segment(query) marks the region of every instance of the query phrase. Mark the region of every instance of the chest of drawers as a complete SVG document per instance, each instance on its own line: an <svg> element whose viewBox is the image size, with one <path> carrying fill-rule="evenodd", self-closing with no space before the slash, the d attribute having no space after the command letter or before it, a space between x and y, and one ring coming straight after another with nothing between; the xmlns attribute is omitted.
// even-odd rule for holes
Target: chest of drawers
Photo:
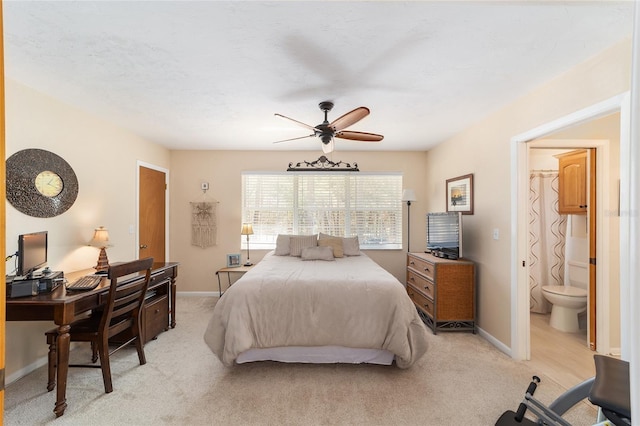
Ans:
<svg viewBox="0 0 640 426"><path fill-rule="evenodd" d="M465 330L475 332L476 305L475 266L472 261L443 259L424 253L407 253L407 277L406 286L407 292L417 308L422 318L435 334L439 330Z"/></svg>

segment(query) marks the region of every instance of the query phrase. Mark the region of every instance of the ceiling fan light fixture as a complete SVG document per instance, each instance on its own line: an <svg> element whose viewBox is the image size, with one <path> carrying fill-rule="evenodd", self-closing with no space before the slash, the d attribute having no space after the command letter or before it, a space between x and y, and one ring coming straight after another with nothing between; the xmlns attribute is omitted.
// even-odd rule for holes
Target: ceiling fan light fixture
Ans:
<svg viewBox="0 0 640 426"><path fill-rule="evenodd" d="M323 141L322 148L323 153L328 154L334 151L335 145L334 146L334 141L332 138L329 143L324 143Z"/></svg>
<svg viewBox="0 0 640 426"><path fill-rule="evenodd" d="M334 106L333 102L329 101L324 101L319 104L320 109L324 112L324 121L314 127L280 114L274 114L277 116L291 121L314 132L312 135L276 141L274 143L284 142L316 136L321 140L323 153L331 153L334 149L334 138L345 139L364 142L378 142L382 140L384 136L376 134L363 132L345 130L345 128L350 126L358 122L368 115L371 111L366 107L359 107L343 115L330 123L328 120L328 113Z"/></svg>

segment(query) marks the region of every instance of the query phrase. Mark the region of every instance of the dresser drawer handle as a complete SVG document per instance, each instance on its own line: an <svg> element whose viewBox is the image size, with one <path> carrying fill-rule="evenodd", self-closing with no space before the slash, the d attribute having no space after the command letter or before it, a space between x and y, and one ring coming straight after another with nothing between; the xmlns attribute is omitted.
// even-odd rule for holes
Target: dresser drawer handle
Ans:
<svg viewBox="0 0 640 426"><path fill-rule="evenodd" d="M429 293L431 292L429 287L428 286L424 286L424 290L428 293Z"/></svg>
<svg viewBox="0 0 640 426"><path fill-rule="evenodd" d="M411 276L410 276L409 280L411 281L415 281L415 277Z"/></svg>
<svg viewBox="0 0 640 426"><path fill-rule="evenodd" d="M426 268L425 266L424 271L429 272L430 272L430 270L427 266Z"/></svg>
<svg viewBox="0 0 640 426"><path fill-rule="evenodd" d="M409 264L410 265L415 265L415 262L414 261L410 261Z"/></svg>

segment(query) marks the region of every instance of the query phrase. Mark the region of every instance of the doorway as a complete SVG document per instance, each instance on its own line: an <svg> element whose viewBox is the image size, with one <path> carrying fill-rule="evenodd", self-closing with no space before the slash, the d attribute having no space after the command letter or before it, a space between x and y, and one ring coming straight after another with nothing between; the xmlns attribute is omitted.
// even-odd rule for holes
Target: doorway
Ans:
<svg viewBox="0 0 640 426"><path fill-rule="evenodd" d="M168 257L168 213L168 170L159 167L138 162L138 242L139 258L153 257L154 262L165 262Z"/></svg>
<svg viewBox="0 0 640 426"><path fill-rule="evenodd" d="M531 354L527 255L528 251L527 230L527 211L520 206L527 206L528 194L528 162L529 150L532 146L545 147L545 142L535 140L552 135L556 137L558 133L608 115L620 113L618 124L620 139L620 153L612 156L620 164L629 159L629 134L627 129L629 121L629 94L625 93L512 138L512 216L514 233L512 235L512 326L511 341L512 357L518 359L530 359ZM613 214L619 206L612 207L610 200L605 203L597 203L597 223L598 259L599 265L596 282L607 283L611 281L610 275L605 275L605 271L619 274L629 262L628 253L620 252L619 263L612 264L609 253L611 247L620 247L619 243L611 242L610 221L615 219L621 229L626 229L628 218ZM619 278L620 287L615 294L611 294L607 284L599 287L596 298L597 306L601 307L596 315L596 326L599 332L596 350L601 353L611 353L609 329L617 329L610 326L609 320L616 321L621 350L629 343L624 341L627 336L621 332L620 315L624 316L625 306L620 306L616 311L612 311L610 301L614 300L620 304L620 294L627 292L628 282ZM606 172L609 168L609 155L607 147L594 144L593 148L598 148L596 167L601 178L597 185L597 191L600 195L613 193L618 196L618 181L621 188L629 184L623 180L610 180ZM568 148L579 148L585 145L579 145ZM612 184L615 190L611 190Z"/></svg>
<svg viewBox="0 0 640 426"><path fill-rule="evenodd" d="M551 135L543 141L551 148L529 148L529 176L531 187L528 208L530 218L528 228L530 254L527 262L530 293L530 361L532 368L543 371L564 387L569 388L595 375L592 351L596 346L596 282L595 278L596 264L595 250L596 246L595 194L590 193L598 178L595 167L588 167L596 157L596 148L582 149L592 145L606 145L610 141L604 140L570 141L572 145L581 145L580 149L566 148L568 142ZM543 286L568 286L583 290L589 305L573 318L575 325L567 318L552 326L551 310L556 308L550 303L542 290ZM560 190L569 186L575 188L563 198ZM619 118L612 117L606 120L617 125ZM562 169L560 158L564 158L568 168ZM580 175L575 182L565 180ZM612 257L618 257L616 249ZM581 172L572 173L579 168ZM567 158L575 159L567 162Z"/></svg>

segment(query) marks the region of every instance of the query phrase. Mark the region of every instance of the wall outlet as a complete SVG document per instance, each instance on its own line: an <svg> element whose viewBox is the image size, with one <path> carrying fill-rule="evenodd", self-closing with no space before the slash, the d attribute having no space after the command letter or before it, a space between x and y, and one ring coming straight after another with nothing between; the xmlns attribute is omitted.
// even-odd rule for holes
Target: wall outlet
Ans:
<svg viewBox="0 0 640 426"><path fill-rule="evenodd" d="M494 228L493 231L493 239L495 240L499 240L499 230L498 228Z"/></svg>
<svg viewBox="0 0 640 426"><path fill-rule="evenodd" d="M201 184L201 188L204 192L205 191L209 189L209 183L207 182L202 182Z"/></svg>

